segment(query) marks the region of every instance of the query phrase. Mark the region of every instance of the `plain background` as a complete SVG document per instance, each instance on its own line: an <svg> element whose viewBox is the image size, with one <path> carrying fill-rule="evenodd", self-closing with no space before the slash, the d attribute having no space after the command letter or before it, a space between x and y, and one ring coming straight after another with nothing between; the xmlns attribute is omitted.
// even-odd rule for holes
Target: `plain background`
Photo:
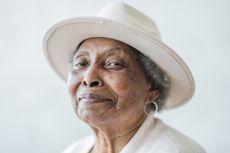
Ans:
<svg viewBox="0 0 230 153"><path fill-rule="evenodd" d="M87 125L78 120L72 109L69 97L65 83L60 80L48 64L44 57L42 50L42 36L49 25L64 18L84 14L90 14L97 13L110 0L16 0L0 0L0 153L56 153L61 151L72 142L82 137L91 133ZM230 153L230 126L229 111L230 103L229 98L230 80L230 57L230 29L230 1L226 0L133 0L126 1L154 19L160 29L163 40L167 44L181 55L193 72L196 83L196 92L192 100L187 104L177 109L163 112L157 115L168 124L189 136L199 143L210 153Z"/></svg>

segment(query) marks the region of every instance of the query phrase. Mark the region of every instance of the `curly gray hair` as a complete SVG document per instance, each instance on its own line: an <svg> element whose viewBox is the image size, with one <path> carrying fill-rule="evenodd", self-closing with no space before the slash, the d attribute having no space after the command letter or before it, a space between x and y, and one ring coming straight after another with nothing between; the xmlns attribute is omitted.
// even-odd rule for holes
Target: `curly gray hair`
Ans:
<svg viewBox="0 0 230 153"><path fill-rule="evenodd" d="M152 87L152 89L157 90L159 91L159 95L155 100L158 106L158 111L161 111L165 104L165 101L168 95L170 86L170 82L169 78L166 74L166 73L162 71L162 69L149 58L139 51L132 47L135 51L136 52L139 59L140 64L143 69L147 81L149 81Z"/></svg>

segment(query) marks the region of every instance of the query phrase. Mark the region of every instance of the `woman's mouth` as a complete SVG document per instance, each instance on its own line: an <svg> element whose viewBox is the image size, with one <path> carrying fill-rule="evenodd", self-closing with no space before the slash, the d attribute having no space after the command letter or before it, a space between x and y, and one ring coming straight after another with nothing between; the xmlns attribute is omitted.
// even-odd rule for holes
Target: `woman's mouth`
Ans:
<svg viewBox="0 0 230 153"><path fill-rule="evenodd" d="M111 99L105 96L99 95L100 94L88 93L84 93L86 94L81 94L78 99L79 102L88 103L100 103L105 102L112 101Z"/></svg>

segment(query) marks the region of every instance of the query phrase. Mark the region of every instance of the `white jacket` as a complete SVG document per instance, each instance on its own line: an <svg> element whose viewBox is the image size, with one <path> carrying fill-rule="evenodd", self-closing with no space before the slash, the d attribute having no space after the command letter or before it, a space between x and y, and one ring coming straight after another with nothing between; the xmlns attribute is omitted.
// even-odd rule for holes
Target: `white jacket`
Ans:
<svg viewBox="0 0 230 153"><path fill-rule="evenodd" d="M154 118L152 117L154 116L149 115L141 126L136 133L120 152L121 153L205 153L204 149L198 144L183 134L170 127L163 123L160 119ZM94 138L93 136L89 136L78 141L73 144L62 153L87 153L90 151L94 144Z"/></svg>

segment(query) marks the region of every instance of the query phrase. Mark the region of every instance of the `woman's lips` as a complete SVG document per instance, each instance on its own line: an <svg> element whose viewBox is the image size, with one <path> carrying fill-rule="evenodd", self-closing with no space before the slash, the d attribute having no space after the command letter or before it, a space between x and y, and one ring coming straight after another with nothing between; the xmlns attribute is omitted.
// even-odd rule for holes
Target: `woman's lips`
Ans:
<svg viewBox="0 0 230 153"><path fill-rule="evenodd" d="M90 93L87 93L80 95L78 100L80 101L78 102L91 103L100 103L102 102L113 101L109 98L98 94Z"/></svg>

